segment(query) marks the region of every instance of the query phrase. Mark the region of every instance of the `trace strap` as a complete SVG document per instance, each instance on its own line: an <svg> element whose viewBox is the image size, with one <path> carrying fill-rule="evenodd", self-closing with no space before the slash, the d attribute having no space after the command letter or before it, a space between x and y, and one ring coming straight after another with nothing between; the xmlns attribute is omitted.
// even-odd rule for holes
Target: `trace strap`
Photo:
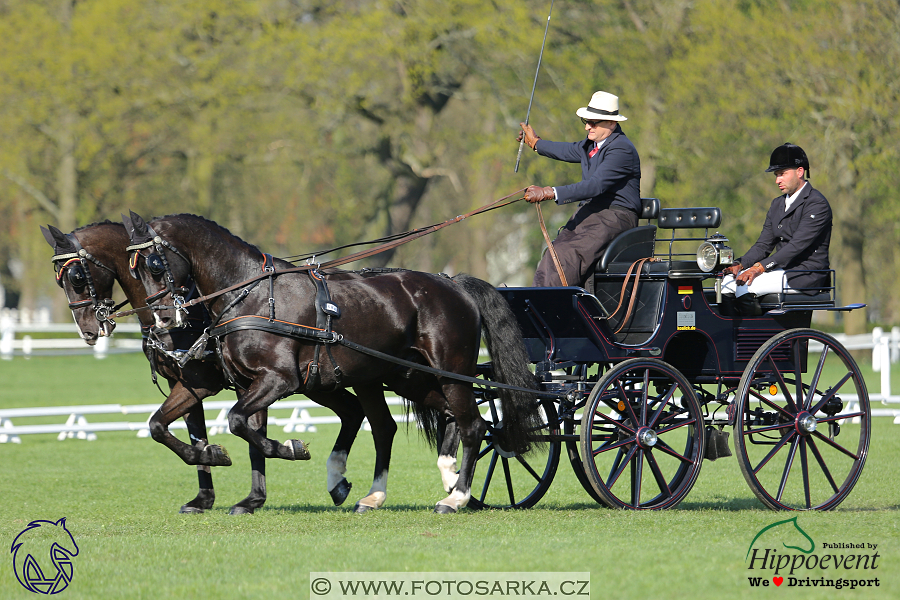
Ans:
<svg viewBox="0 0 900 600"><path fill-rule="evenodd" d="M559 393L526 388L471 377L431 367L396 357L352 342L340 336L337 343L362 353L390 362L446 378L467 382L488 387L505 389L533 394L537 396L565 399L568 395Z"/></svg>
<svg viewBox="0 0 900 600"><path fill-rule="evenodd" d="M244 315L232 319L216 326L209 330L209 335L216 338L241 330L260 330L297 339L310 340L327 344L339 344L359 352L396 364L438 376L488 387L505 389L533 394L537 396L564 399L568 396L559 393L526 388L486 380L454 373L396 357L361 345L346 339L338 333L284 321L269 321L266 317L257 315Z"/></svg>

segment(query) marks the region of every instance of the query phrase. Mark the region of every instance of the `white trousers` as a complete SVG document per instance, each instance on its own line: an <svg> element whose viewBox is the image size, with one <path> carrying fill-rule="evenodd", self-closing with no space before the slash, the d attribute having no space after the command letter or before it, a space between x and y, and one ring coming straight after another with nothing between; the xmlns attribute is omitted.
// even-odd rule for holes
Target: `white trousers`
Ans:
<svg viewBox="0 0 900 600"><path fill-rule="evenodd" d="M723 278L722 293L734 294L737 298L749 292L759 296L767 294L780 293L784 291L787 293L797 293L795 290L791 289L784 275L784 270L772 270L774 271L765 272L756 277L750 285L737 285L733 275L727 275Z"/></svg>

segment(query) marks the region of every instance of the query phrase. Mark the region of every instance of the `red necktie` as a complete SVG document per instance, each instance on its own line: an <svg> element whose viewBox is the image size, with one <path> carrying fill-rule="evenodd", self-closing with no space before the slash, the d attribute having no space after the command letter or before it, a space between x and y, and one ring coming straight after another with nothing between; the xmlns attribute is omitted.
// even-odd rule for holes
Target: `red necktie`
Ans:
<svg viewBox="0 0 900 600"><path fill-rule="evenodd" d="M589 158L593 158L597 153L599 151L599 147L595 146L589 153Z"/></svg>

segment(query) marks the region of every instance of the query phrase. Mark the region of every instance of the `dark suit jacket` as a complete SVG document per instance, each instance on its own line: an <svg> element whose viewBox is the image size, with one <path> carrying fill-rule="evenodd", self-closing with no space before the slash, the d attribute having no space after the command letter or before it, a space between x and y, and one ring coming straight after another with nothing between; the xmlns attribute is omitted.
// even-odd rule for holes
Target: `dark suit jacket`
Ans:
<svg viewBox="0 0 900 600"><path fill-rule="evenodd" d="M807 182L800 195L791 205L789 210L785 212L785 195L774 199L768 212L762 232L758 240L740 260L743 269L759 262L769 271L775 269L797 269L826 270L830 268L828 252L832 228L832 212L827 199ZM787 274L790 285L795 288L808 288L828 285L828 275L823 273ZM812 293L818 290L807 290Z"/></svg>
<svg viewBox="0 0 900 600"><path fill-rule="evenodd" d="M591 159L588 152L593 148L593 142L587 138L577 142L554 142L540 139L537 143L535 149L541 155L567 162L581 163L583 180L578 183L556 187L557 195L557 204L565 204L570 202L583 200L590 203L590 208L595 211L615 206L633 210L636 214L641 214L640 185L640 160L636 149L622 131L621 127L617 126L613 133L603 142L598 153Z"/></svg>

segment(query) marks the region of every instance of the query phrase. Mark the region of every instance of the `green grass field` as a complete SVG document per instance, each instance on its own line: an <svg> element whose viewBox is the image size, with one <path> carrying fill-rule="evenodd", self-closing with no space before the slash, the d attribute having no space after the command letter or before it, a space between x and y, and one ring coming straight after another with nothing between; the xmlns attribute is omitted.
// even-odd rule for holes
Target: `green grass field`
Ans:
<svg viewBox="0 0 900 600"><path fill-rule="evenodd" d="M345 507L334 507L325 489L325 462L338 426L325 426L301 436L312 444L313 460L302 463L268 461L268 504L252 516L232 517L226 511L249 490L249 465L243 440L227 435L213 438L228 448L235 465L212 470L217 492L217 507L202 515L178 515L178 507L196 493L196 472L160 445L129 433L99 433L97 441L57 440L53 435L25 436L21 444L0 444L0 541L9 544L32 520L65 518L79 548L73 581L58 598L308 598L310 571L376 571L557 571L590 572L592 598L757 598L779 593L794 598L895 598L900 587L900 461L900 426L875 418L869 456L863 475L850 497L835 512L800 514L797 523L816 543L877 543L878 569L865 571L803 571L805 577L879 578L880 587L859 589L750 587L748 576L763 573L749 570L744 558L757 532L792 515L765 510L746 485L734 457L705 463L696 486L675 511L640 513L612 511L594 504L577 482L564 458L548 495L529 511L465 511L453 516L433 515L431 506L443 496L433 452L420 441L415 429L402 426L396 437L386 507L361 517L349 510L370 486L374 456L370 433L361 432L350 458L347 476L355 485ZM152 403L163 399L150 383L144 357L132 353L98 361L90 356L22 359L0 362L0 408L99 403ZM0 599L34 597L16 582L10 553L0 571ZM854 552L816 549L816 554ZM279 427L270 436L287 439Z"/></svg>

